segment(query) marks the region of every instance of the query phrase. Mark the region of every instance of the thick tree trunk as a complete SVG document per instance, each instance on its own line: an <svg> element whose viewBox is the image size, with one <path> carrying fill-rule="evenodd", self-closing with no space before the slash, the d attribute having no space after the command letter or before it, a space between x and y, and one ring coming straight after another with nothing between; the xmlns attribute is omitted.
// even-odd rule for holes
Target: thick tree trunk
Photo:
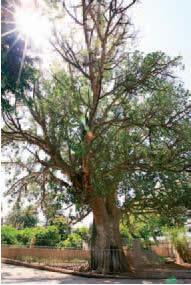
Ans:
<svg viewBox="0 0 191 285"><path fill-rule="evenodd" d="M97 196L91 184L89 163L90 157L89 159L88 154L83 160L82 166L83 172L82 181L83 187L86 191L87 198L87 202L91 208L93 213L94 221L94 225L92 241L91 248L91 263L90 265L92 270L95 270L100 273L113 273L124 272L128 271L128 265L127 260L123 252L121 239L119 229L120 216L120 212L116 205L116 191L111 189L110 193L103 197Z"/></svg>
<svg viewBox="0 0 191 285"><path fill-rule="evenodd" d="M91 256L91 269L96 271L100 273L115 273L124 272L128 271L128 263L126 258L123 252L120 234L119 231L119 211L115 204L113 203L113 199L109 198L105 199L101 198L97 198L93 200L92 207L94 218L93 229L92 233Z"/></svg>

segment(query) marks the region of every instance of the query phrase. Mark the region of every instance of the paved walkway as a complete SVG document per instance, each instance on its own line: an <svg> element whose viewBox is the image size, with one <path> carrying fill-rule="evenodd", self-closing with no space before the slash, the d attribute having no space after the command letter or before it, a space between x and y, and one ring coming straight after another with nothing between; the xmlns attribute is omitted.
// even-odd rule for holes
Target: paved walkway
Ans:
<svg viewBox="0 0 191 285"><path fill-rule="evenodd" d="M76 276L60 273L46 271L40 270L19 266L4 264L2 264L2 284L20 284L24 283L31 284L165 284L165 280L151 280L129 279L119 279L99 278L101 279L93 278L87 278ZM178 283L185 284L191 284L191 280L185 279L187 280L178 280L177 284Z"/></svg>

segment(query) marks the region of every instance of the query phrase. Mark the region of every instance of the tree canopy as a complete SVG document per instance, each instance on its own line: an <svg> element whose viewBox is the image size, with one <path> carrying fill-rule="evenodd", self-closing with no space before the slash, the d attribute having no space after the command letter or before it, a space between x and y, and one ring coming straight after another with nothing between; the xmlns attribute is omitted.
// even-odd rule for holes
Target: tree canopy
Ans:
<svg viewBox="0 0 191 285"><path fill-rule="evenodd" d="M111 186L117 189L118 195L125 196L125 201L122 207L125 211L140 209L154 209L159 212L163 211L168 214L173 216L178 207L190 207L190 186L189 182L190 158L190 134L189 107L188 103L189 92L183 89L182 85L169 78L168 73L177 63L177 59L171 60L161 53L155 53L144 56L136 52L131 59L139 68L147 70L154 65L159 65L161 60L165 62L164 67L161 72L166 73L161 80L161 73L156 76L150 71L150 76L145 83L140 86L143 90L133 96L126 93L126 79L120 83L120 89L124 89L100 102L99 116L97 116L93 133L94 138L90 145L84 137L84 132L87 139L86 112L79 109L87 108L86 103L88 92L86 82L82 78L77 81L60 72L56 76L57 80L45 80L41 86L42 90L32 96L24 96L24 107L19 106L16 114L4 113L6 127L3 130L5 140L14 144L13 153L18 151L17 144L22 150L30 148L32 153L25 161L17 155L14 161L17 165L18 171L11 191L19 192L26 188L31 189L30 185L36 185L34 195L55 198L62 203L75 203L82 207L87 204L87 193L82 190L80 178L82 167L82 159L86 154L91 155L90 163L92 176L91 181L96 195L107 196L111 190ZM28 115L28 122L26 126L26 116L20 115L23 107ZM26 175L18 179L18 172L26 169ZM112 97L117 103L108 104ZM71 178L70 183L65 179L66 175ZM65 175L59 177L58 169ZM39 171L35 171L36 166L40 167ZM42 131L42 135L38 135L39 129ZM127 69L125 77L129 77ZM43 159L39 157L41 150ZM20 110L19 118L17 117Z"/></svg>
<svg viewBox="0 0 191 285"><path fill-rule="evenodd" d="M12 209L10 213L6 216L5 220L5 224L10 225L17 229L29 228L32 227L36 226L38 222L38 216L37 209L36 209L31 205L28 206L24 208L18 207L18 206L17 202L16 204Z"/></svg>

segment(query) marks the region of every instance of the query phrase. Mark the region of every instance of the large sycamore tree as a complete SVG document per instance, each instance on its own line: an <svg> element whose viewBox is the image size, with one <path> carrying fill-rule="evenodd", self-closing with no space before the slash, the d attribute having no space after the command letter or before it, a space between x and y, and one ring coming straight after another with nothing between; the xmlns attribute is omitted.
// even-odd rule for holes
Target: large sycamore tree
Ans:
<svg viewBox="0 0 191 285"><path fill-rule="evenodd" d="M191 169L191 153L190 94L176 78L175 69L180 63L180 58L170 58L162 52L154 52L146 55L132 49L131 42L134 36L129 14L137 1L100 0L81 1L65 1L63 5L63 17L70 18L72 35L64 36L61 29L55 31L51 44L64 63L47 78L40 77L30 92L23 92L22 103L16 104L14 111L4 111L4 115L3 140L9 162L17 168L8 193L15 197L27 193L44 202L59 198L65 204L75 204L78 212L83 216L92 211L94 221L91 251L91 268L99 272L120 272L128 270L128 262L123 254L119 226L122 215L146 210L171 216L181 211L182 207L189 208L191 199L189 176Z"/></svg>

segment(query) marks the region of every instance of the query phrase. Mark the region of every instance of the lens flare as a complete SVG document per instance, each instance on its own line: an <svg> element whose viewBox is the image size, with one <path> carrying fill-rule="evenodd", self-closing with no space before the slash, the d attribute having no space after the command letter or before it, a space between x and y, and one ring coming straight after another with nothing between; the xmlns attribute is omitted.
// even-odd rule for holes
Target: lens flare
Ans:
<svg viewBox="0 0 191 285"><path fill-rule="evenodd" d="M40 11L32 9L24 9L24 7L17 7L15 10L15 14L14 16L17 29L23 38L28 38L32 44L33 45L38 48L42 48L44 46L48 39L50 30L50 24L47 18L44 17L40 12Z"/></svg>
<svg viewBox="0 0 191 285"><path fill-rule="evenodd" d="M18 85L19 83L21 74L27 52L29 48L33 50L37 53L42 53L47 50L47 46L49 45L49 40L51 36L51 25L49 19L43 13L41 2L37 3L37 1L25 0L21 0L18 5L14 5L10 8L2 6L1 8L4 14L4 15L8 15L7 19L3 20L2 23L8 24L12 24L12 28L8 30L5 29L4 33L2 33L1 38L5 37L16 32L17 36L15 40L12 45L9 49L8 52L11 50L20 39L24 41L24 45L23 54L20 66L18 77Z"/></svg>

